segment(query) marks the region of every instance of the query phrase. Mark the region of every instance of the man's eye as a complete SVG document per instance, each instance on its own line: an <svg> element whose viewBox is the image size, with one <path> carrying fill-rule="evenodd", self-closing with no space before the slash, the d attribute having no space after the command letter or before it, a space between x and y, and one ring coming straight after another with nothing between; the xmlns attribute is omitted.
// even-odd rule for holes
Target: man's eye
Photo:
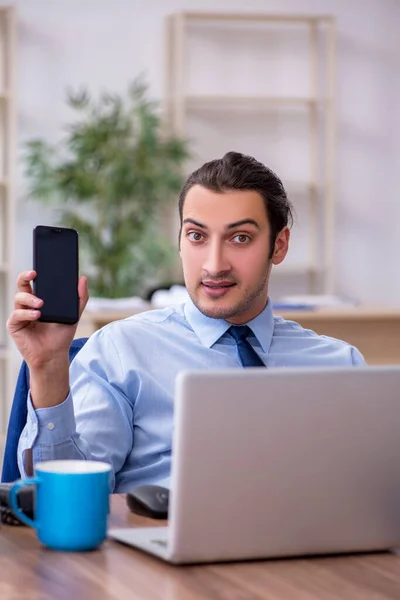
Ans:
<svg viewBox="0 0 400 600"><path fill-rule="evenodd" d="M250 237L248 235L242 234L238 234L240 235L237 235L232 239L236 242L234 243L243 244L247 243L250 241Z"/></svg>
<svg viewBox="0 0 400 600"><path fill-rule="evenodd" d="M201 233L197 232L189 232L187 235L188 239L195 242L198 242L202 240L203 236Z"/></svg>

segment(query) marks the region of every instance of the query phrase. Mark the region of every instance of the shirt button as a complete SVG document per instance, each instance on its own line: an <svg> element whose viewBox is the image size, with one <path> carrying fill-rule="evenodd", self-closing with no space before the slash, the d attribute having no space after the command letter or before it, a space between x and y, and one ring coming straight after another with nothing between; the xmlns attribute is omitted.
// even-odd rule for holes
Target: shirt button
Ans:
<svg viewBox="0 0 400 600"><path fill-rule="evenodd" d="M49 430L53 430L55 427L54 423L50 422L51 423L48 423L47 427Z"/></svg>

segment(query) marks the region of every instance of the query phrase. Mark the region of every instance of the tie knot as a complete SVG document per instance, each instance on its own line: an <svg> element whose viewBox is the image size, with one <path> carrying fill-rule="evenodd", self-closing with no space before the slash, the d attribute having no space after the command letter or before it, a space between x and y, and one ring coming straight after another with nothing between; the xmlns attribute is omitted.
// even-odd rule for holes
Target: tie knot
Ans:
<svg viewBox="0 0 400 600"><path fill-rule="evenodd" d="M245 340L250 333L251 333L251 329L246 325L242 325L244 326L231 326L228 332L236 341L237 342Z"/></svg>

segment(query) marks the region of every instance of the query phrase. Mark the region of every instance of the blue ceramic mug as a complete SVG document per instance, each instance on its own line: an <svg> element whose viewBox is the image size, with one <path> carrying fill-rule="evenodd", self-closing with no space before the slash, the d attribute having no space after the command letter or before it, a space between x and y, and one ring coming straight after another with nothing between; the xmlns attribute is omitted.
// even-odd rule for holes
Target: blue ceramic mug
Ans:
<svg viewBox="0 0 400 600"><path fill-rule="evenodd" d="M106 536L109 507L110 481L111 466L103 462L79 460L55 460L35 464L35 477L17 481L10 490L9 495L11 508L26 525L36 528L39 540L49 548L64 551L83 551L95 549L103 542ZM28 518L19 508L17 498L18 490L22 487L33 483L36 487L35 520Z"/></svg>

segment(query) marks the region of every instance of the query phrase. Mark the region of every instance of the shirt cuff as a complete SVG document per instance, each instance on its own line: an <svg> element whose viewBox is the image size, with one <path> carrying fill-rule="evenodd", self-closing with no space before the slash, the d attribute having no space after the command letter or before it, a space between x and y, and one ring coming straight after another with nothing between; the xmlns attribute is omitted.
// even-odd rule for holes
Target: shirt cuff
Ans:
<svg viewBox="0 0 400 600"><path fill-rule="evenodd" d="M71 392L64 402L56 406L48 408L40 408L35 410L32 404L30 392L29 392L27 405L28 411L27 419L28 431L34 438L35 445L40 444L60 444L70 439L76 431L76 425Z"/></svg>

